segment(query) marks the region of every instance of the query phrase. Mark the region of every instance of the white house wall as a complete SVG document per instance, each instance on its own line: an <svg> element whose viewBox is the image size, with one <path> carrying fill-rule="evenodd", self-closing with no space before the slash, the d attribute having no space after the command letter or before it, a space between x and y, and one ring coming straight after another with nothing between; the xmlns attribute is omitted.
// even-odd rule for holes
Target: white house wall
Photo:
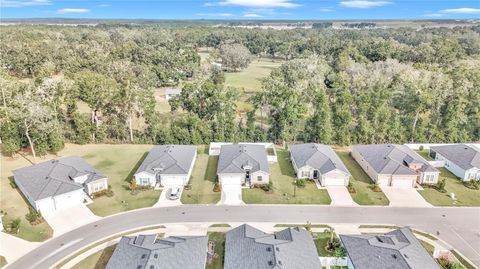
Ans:
<svg viewBox="0 0 480 269"><path fill-rule="evenodd" d="M439 153L435 152L435 160L442 161L446 162L444 167L456 176L462 179L463 180L465 180L465 170L461 168L449 160Z"/></svg>
<svg viewBox="0 0 480 269"><path fill-rule="evenodd" d="M439 172L422 172L421 175L420 182L418 183L425 184L435 184L438 182L439 176ZM428 176L430 176L430 180L427 180ZM432 178L433 175L433 180Z"/></svg>
<svg viewBox="0 0 480 269"><path fill-rule="evenodd" d="M96 180L88 183L87 186L87 193L90 195L95 192L94 190L96 185L101 185L102 187L99 191L103 190L108 189L108 183L107 178L103 178L103 179Z"/></svg>
<svg viewBox="0 0 480 269"><path fill-rule="evenodd" d="M250 175L251 177L250 181L252 185L253 184L257 184L255 183L265 184L269 182L269 174L262 171L256 171ZM262 177L262 181L258 181L258 176L260 176Z"/></svg>
<svg viewBox="0 0 480 269"><path fill-rule="evenodd" d="M134 175L134 177L137 184L138 185L143 185L150 186L154 187L156 183L156 176L152 174L145 172L141 172ZM146 181L144 180L148 180L148 183L146 184L141 182Z"/></svg>

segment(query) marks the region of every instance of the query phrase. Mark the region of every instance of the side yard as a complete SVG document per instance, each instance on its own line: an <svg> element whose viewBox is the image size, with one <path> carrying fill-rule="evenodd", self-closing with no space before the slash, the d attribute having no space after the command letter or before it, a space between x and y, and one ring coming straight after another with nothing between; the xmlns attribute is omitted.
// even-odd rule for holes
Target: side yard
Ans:
<svg viewBox="0 0 480 269"><path fill-rule="evenodd" d="M288 151L281 149L277 149L278 162L269 165L271 175L270 176L270 180L273 184L273 192L266 192L261 189L256 188L248 189L243 189L242 194L243 201L248 204L250 203L269 204L330 204L331 200L326 190L317 188L314 182L308 181L305 187L301 188L294 185L294 179L295 179L293 166L288 158Z"/></svg>
<svg viewBox="0 0 480 269"><path fill-rule="evenodd" d="M208 240L214 242L215 246L215 254L212 261L206 265L206 269L223 269L224 259L225 235L225 233L217 232L210 232L212 233L208 233Z"/></svg>
<svg viewBox="0 0 480 269"><path fill-rule="evenodd" d="M71 268L74 269L105 269L107 264L115 249L117 245L118 244L114 244L114 245L109 246L104 249L97 252L89 256Z"/></svg>
<svg viewBox="0 0 480 269"><path fill-rule="evenodd" d="M350 172L352 176L350 177L350 181L357 192L350 194L355 202L360 205L389 205L389 200L381 190L377 191L373 191L372 188L374 184L370 178L363 170L357 162L352 158L350 154L350 150L344 149L335 149L335 151Z"/></svg>
<svg viewBox="0 0 480 269"><path fill-rule="evenodd" d="M185 189L182 194L181 202L185 204L215 204L220 200L221 194L220 192L213 192L216 175L217 164L218 160L218 156L208 156L208 149L198 148L202 152L198 152L197 157L192 173L190 180L191 190Z"/></svg>
<svg viewBox="0 0 480 269"><path fill-rule="evenodd" d="M424 190L420 190L419 192L427 202L435 206L480 206L480 190L474 190L466 187L461 180L457 179L455 175L454 175L445 168L438 168L440 171L440 179L446 179L446 183L445 188L446 192L443 193L433 188L424 188ZM456 197L456 201L450 198L450 193L454 193Z"/></svg>
<svg viewBox="0 0 480 269"><path fill-rule="evenodd" d="M30 224L26 219L25 216L29 211L30 204L24 199L20 191L16 188L12 188L9 180L13 180L11 171L20 168L31 165L28 161L19 155L14 159L1 155L0 188L0 206L1 214L3 214L3 225L6 226L13 220L17 218L21 220L17 235L16 236L29 241L40 242L49 238L53 235L53 231L47 222L43 221L42 223L34 225Z"/></svg>

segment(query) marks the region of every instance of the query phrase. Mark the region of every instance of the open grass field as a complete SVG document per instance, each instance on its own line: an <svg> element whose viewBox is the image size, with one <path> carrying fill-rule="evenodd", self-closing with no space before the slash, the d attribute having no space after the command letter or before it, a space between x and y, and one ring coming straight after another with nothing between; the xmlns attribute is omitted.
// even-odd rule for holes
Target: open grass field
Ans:
<svg viewBox="0 0 480 269"><path fill-rule="evenodd" d="M117 245L115 244L116 245L109 246L104 249L93 254L89 256L71 268L74 269L105 269L108 262L108 261L112 255Z"/></svg>
<svg viewBox="0 0 480 269"><path fill-rule="evenodd" d="M216 179L216 173L218 158L218 156L209 156L207 152L209 150L205 148L205 151L197 154L197 158L193 169L191 179L190 177L191 190L184 190L181 199L182 203L187 204L215 204L220 200L221 196L221 192L213 192L215 177Z"/></svg>
<svg viewBox="0 0 480 269"><path fill-rule="evenodd" d="M447 192L446 193L442 193L432 188L424 188L424 190L420 190L419 192L427 202L435 206L480 206L480 190L473 190L468 188L463 185L463 182L456 178L456 176L444 168L438 168L440 171L440 175L439 179L446 178L446 184L445 188ZM454 192L457 200L457 201L452 200L449 195Z"/></svg>
<svg viewBox="0 0 480 269"><path fill-rule="evenodd" d="M352 198L357 204L362 205L388 205L389 201L383 192L374 192L370 187L374 184L370 178L350 155L350 151L345 149L336 149L335 151L350 172L352 176L350 177L350 181L355 189L357 193L351 193Z"/></svg>
<svg viewBox="0 0 480 269"><path fill-rule="evenodd" d="M207 263L206 267L204 268L209 269L221 269L223 268L224 258L224 250L225 238L225 234L220 232L212 232L207 235L209 236L208 237L209 241L213 241L215 244L215 256L211 263Z"/></svg>
<svg viewBox="0 0 480 269"><path fill-rule="evenodd" d="M244 93L251 93L259 91L261 88L261 79L267 77L273 69L279 67L282 63L282 61L265 58L255 58L252 62L248 67L243 70L239 72L233 72L225 73L226 79L226 85L238 88Z"/></svg>
<svg viewBox="0 0 480 269"><path fill-rule="evenodd" d="M18 233L16 236L29 241L40 242L49 238L53 235L53 231L46 221L36 225L32 225L25 219L25 215L29 212L29 205L17 188L14 189L10 184L10 180L13 176L12 171L13 170L31 165L31 163L19 155L14 159L1 155L0 188L0 209L3 215L3 224L8 225L12 219L21 218L20 228Z"/></svg>
<svg viewBox="0 0 480 269"><path fill-rule="evenodd" d="M288 157L288 151L281 149L277 149L278 163L270 163L270 179L273 183L273 193L267 193L260 189L242 189L242 195L243 201L248 204L258 203L259 204L330 204L331 200L326 190L322 189L317 189L316 185L312 182L308 181L304 188L294 188L294 172L293 167Z"/></svg>

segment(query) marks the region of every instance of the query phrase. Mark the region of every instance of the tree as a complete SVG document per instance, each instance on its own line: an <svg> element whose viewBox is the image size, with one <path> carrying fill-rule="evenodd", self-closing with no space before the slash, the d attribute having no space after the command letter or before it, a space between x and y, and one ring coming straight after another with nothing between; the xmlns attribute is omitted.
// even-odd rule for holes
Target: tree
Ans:
<svg viewBox="0 0 480 269"><path fill-rule="evenodd" d="M220 56L222 60L222 67L233 71L237 71L246 68L250 64L252 60L252 56L249 50L244 46L240 44L226 44L221 46L220 51Z"/></svg>
<svg viewBox="0 0 480 269"><path fill-rule="evenodd" d="M319 143L330 144L332 139L333 134L333 130L331 120L331 110L328 102L328 98L324 90L321 89L316 92L315 98L313 100L314 113L307 122L305 128L305 134L307 140Z"/></svg>

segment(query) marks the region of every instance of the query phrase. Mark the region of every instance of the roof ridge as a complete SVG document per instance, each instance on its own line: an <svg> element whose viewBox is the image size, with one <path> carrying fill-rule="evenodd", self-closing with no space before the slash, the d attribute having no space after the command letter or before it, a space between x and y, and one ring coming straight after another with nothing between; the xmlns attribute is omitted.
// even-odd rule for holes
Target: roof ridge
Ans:
<svg viewBox="0 0 480 269"><path fill-rule="evenodd" d="M50 179L48 183L44 185L40 191L36 196L35 199L38 199L41 195L49 183L50 183L51 179L54 179L49 175L51 174L53 170L56 166L59 160L53 159L49 161L51 162L54 161L53 165L45 178L46 179ZM55 193L59 190L57 189L54 193Z"/></svg>

